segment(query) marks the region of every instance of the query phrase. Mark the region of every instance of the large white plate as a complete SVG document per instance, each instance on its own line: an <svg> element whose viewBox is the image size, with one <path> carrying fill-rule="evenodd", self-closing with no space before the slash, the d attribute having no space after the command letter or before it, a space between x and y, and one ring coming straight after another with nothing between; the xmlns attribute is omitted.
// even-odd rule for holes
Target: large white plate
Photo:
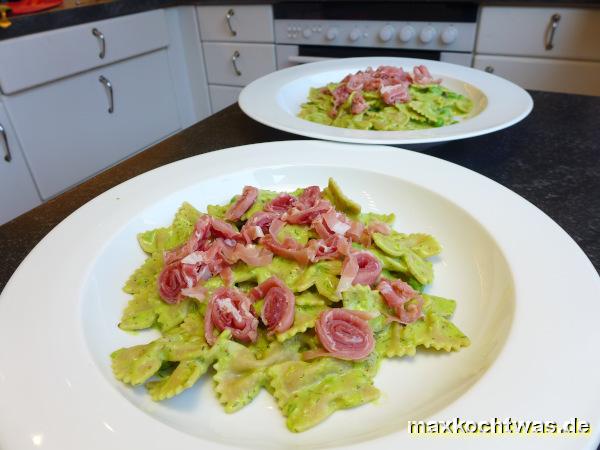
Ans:
<svg viewBox="0 0 600 450"><path fill-rule="evenodd" d="M527 438L527 448L590 448L600 426L600 364L595 356L599 345L600 281L591 263L567 234L539 210L504 187L462 167L421 154L391 148L306 141L250 145L211 153L161 167L113 188L73 213L38 244L11 278L0 298L0 448L94 449L313 448L356 446L365 449L430 448L432 440L407 434L407 419L482 419L505 418L565 421L574 416L594 424L594 436L563 438ZM130 389L115 380L110 371L108 353L120 346L150 341L152 333L127 334L116 327L128 297L119 288L144 257L135 240L136 232L169 223L177 207L186 199L201 208L212 202L224 202L248 183L263 188L288 189L315 183L322 185L333 175L350 196L359 200L366 211L394 211L399 229L432 233L444 244L444 253L434 263L436 278L429 292L459 299L454 321L470 336L473 345L457 353L420 352L416 357L386 361L375 380L383 395L379 402L336 414L322 424L300 435L288 432L280 413L266 391L239 413L226 415L216 401L207 378L172 401L152 403L142 388ZM457 439L433 438L436 446L462 449L482 443L477 438ZM485 437L486 448L511 448L518 437Z"/></svg>
<svg viewBox="0 0 600 450"><path fill-rule="evenodd" d="M534 105L529 94L518 86L500 77L475 69L443 62L406 58L372 57L362 58L338 59L301 65L274 72L254 81L243 89L239 98L239 105L246 114L257 121L274 128L308 137L345 142L373 144L412 144L440 142L466 138L485 134L511 126L526 117ZM470 97L474 102L474 109L469 117L453 125L422 130L393 131L353 130L314 123L297 117L302 103L306 103L309 89L340 80L349 73L354 73L370 66L374 68L383 65L399 66L409 70L419 64L425 64L435 78L441 78L444 86Z"/></svg>

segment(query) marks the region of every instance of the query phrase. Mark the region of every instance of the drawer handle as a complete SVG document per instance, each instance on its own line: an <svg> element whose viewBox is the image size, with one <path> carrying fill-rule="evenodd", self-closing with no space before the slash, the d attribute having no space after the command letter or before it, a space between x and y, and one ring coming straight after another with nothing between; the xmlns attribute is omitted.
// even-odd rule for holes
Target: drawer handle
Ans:
<svg viewBox="0 0 600 450"><path fill-rule="evenodd" d="M10 150L8 142L8 139L5 130L1 124L0 125L0 135L2 136L5 149L5 154L4 159L6 162L10 162L12 160L12 156Z"/></svg>
<svg viewBox="0 0 600 450"><path fill-rule="evenodd" d="M114 105L113 88L111 82L105 77L100 75L99 79L100 83L105 87L108 92L109 98L109 104L108 113L111 114L114 112Z"/></svg>
<svg viewBox="0 0 600 450"><path fill-rule="evenodd" d="M93 28L92 33L100 42L101 49L99 55L99 59L104 59L106 52L106 43L105 38L102 32L96 28Z"/></svg>
<svg viewBox="0 0 600 450"><path fill-rule="evenodd" d="M237 31L233 29L232 22L231 24L231 19L235 14L234 10L233 9L229 9L226 15L226 19L228 27L232 36L236 36L237 35Z"/></svg>
<svg viewBox="0 0 600 450"><path fill-rule="evenodd" d="M554 39L555 33L558 27L559 22L561 18L560 14L553 14L551 17L551 21L549 27L549 35L545 45L545 49L548 50L552 50L554 47L553 41Z"/></svg>
<svg viewBox="0 0 600 450"><path fill-rule="evenodd" d="M237 60L240 58L240 54L239 51L236 50L232 56L231 61L235 72L237 76L241 76L243 74L242 73L239 69L237 64Z"/></svg>

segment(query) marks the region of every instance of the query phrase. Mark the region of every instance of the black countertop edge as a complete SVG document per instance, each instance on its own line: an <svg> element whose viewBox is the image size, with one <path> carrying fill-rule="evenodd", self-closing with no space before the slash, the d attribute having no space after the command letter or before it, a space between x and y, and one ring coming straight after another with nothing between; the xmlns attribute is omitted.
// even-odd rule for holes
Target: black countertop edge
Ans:
<svg viewBox="0 0 600 450"><path fill-rule="evenodd" d="M189 5L218 5L271 4L297 0L197 0L193 1L185 0L114 0L110 2L93 5L87 5L66 9L50 10L30 15L10 17L12 24L9 28L0 29L0 40L8 39L35 33L131 14L167 7ZM510 0L475 0L472 2L484 5L525 6L576 7L600 7L600 0L558 0L532 1L524 0L520 1ZM377 0L392 2L414 2L415 0ZM439 3L441 0L416 0L426 3ZM445 0L444 3L463 2L465 0ZM311 1L315 3L320 3L334 0ZM354 2L361 0L343 0Z"/></svg>

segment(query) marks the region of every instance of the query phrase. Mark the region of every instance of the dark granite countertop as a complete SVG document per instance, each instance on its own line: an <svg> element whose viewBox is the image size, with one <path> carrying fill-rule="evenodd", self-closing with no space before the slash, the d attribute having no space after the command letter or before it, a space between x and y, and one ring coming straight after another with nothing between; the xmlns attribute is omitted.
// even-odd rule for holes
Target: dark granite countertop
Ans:
<svg viewBox="0 0 600 450"><path fill-rule="evenodd" d="M12 25L5 29L0 28L0 40L94 21L161 8L182 5L207 5L224 4L228 5L249 4L267 4L282 3L299 0L83 0L81 7L72 5L73 0L65 0L65 6L29 15L10 17ZM471 0L469 2L486 5L499 5L572 7L576 6L595 7L600 7L600 0ZM378 0L376 1L402 3L411 2L434 3L449 3L464 2L469 0ZM309 2L321 3L341 0L303 0ZM356 2L361 0L343 0L349 2Z"/></svg>
<svg viewBox="0 0 600 450"><path fill-rule="evenodd" d="M591 259L596 269L600 270L600 152L600 130L597 120L600 115L600 97L581 96L540 92L531 92L536 106L530 116L511 128L484 136L447 143L428 149L425 153L462 165L493 179L516 192L544 211L569 233ZM0 227L0 291L27 254L49 231L80 206L113 186L152 169L177 160L227 147L268 141L297 139L301 137L272 129L255 122L243 114L235 104L125 161L31 211ZM548 254L539 257L552 257L552 245L548 243Z"/></svg>

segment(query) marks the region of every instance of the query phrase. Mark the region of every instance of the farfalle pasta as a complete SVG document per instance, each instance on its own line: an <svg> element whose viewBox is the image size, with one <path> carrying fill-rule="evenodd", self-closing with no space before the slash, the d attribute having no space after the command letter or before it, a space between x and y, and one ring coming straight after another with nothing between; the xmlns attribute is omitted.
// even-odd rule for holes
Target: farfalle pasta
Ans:
<svg viewBox="0 0 600 450"><path fill-rule="evenodd" d="M315 185L286 194L247 187L227 204L209 206L205 215L186 202L181 206L170 226L140 233L137 240L148 258L125 283L124 290L133 296L125 308L119 327L126 331L156 328L162 336L146 344L117 350L111 354L113 373L119 381L134 386L144 384L153 400L160 401L182 394L203 376L212 376L215 395L228 414L247 406L263 388L273 396L292 432L301 432L315 426L337 410L359 406L377 399L380 394L374 383L381 359L414 355L419 347L452 352L469 345L469 339L450 320L457 302L423 292L434 279L433 266L428 259L442 251L438 242L430 234L403 234L392 229L394 214L362 213L359 205L345 196L333 179L323 191Z"/></svg>

